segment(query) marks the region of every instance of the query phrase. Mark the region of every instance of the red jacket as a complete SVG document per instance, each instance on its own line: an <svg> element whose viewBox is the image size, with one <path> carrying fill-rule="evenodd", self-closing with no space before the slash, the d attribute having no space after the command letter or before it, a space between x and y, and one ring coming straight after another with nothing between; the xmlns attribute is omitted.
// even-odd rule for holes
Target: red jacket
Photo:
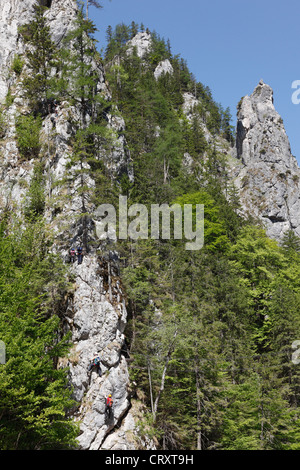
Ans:
<svg viewBox="0 0 300 470"><path fill-rule="evenodd" d="M110 408L112 405L113 401L111 397L107 397L106 402L106 403Z"/></svg>

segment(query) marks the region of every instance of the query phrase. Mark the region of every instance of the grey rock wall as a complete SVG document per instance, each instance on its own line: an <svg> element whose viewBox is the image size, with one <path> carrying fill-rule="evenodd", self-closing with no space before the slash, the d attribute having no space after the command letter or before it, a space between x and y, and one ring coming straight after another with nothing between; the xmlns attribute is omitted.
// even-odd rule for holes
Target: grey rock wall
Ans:
<svg viewBox="0 0 300 470"><path fill-rule="evenodd" d="M70 265L69 275L73 282L73 294L64 315L64 329L71 332L73 345L68 357L60 359L59 366L69 366L70 380L78 405L74 411L74 419L80 423L80 433L78 440L81 449L134 449L140 445L138 427L131 405L130 383L126 359L122 354L127 316L124 294L118 272L118 255L107 248L105 243L97 239L95 227L97 222L92 215L96 209L91 200L86 200L86 208L91 215L87 219L85 238L93 244L90 251L85 254L82 265ZM58 107L54 125L52 113L44 117L40 137L43 147L46 204L45 217L55 237L53 251L65 258L71 246L83 241L83 223L81 219L82 200L78 190L81 183L75 168L68 168L71 153L70 138L72 131L72 118L76 118L79 110L62 101ZM21 214L23 202L32 177L35 159L25 160L20 157L16 141L15 119L18 114L26 111L26 104L23 99L19 82L22 78L9 73L11 61L16 53L22 53L25 47L18 33L18 26L28 23L32 17L34 0L0 0L0 100L4 100L9 87L13 82L15 97L13 104L5 111L6 131L0 142L0 213L5 208ZM127 170L129 157L122 131L125 125L122 117L111 108L107 118L107 125L116 137L116 143L108 155L104 149L101 155L115 177ZM51 28L53 40L59 45L69 29L76 14L76 3L72 0L53 0L45 14ZM101 357L103 374L101 378L94 373L88 374L88 363L96 351ZM111 98L101 66L95 65L98 75L98 91L109 102ZM104 417L105 398L108 393L112 394L114 401L113 415L109 421ZM87 171L84 175L86 187L94 189L95 183Z"/></svg>
<svg viewBox="0 0 300 470"><path fill-rule="evenodd" d="M238 159L232 175L240 194L243 211L255 217L261 221L270 237L280 240L285 232L291 229L295 231L296 235L300 236L300 195L299 190L300 170L296 158L292 155L290 145L282 119L274 107L272 88L261 80L258 85L250 96L246 96L240 101L237 117L237 130L235 155Z"/></svg>
<svg viewBox="0 0 300 470"><path fill-rule="evenodd" d="M80 421L81 433L78 440L82 449L93 449L98 450L104 442L106 437L129 409L130 404L128 392L129 386L129 378L126 361L121 352L124 341L123 332L126 324L127 314L124 300L120 285L116 280L116 267L112 268L112 262L107 264L105 270L110 272L101 272L99 261L94 254L85 256L82 265L75 263L72 267L72 271L75 278L73 299L66 313L66 319L72 334L73 346L68 359L68 365L70 369L70 381L74 388L74 397L80 404L75 414L75 419ZM89 362L96 352L100 355L102 375L100 378L96 370L88 371ZM105 415L105 398L111 393L114 401L112 417L108 420ZM104 284L104 277L108 277L108 273L110 277L110 286Z"/></svg>

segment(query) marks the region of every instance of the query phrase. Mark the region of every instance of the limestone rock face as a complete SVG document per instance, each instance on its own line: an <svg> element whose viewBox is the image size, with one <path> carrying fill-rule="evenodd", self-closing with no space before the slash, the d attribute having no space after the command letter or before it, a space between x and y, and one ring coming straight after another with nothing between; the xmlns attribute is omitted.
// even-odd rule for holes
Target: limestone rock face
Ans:
<svg viewBox="0 0 300 470"><path fill-rule="evenodd" d="M51 31L53 40L56 44L60 44L60 43L63 38L67 33L72 26L72 22L76 15L77 8L76 4L73 0L43 0L44 4L50 8L46 11L45 15L48 21Z"/></svg>
<svg viewBox="0 0 300 470"><path fill-rule="evenodd" d="M54 233L55 243L51 249L67 261L69 249L84 241L89 249L84 256L82 264L70 264L69 274L74 286L63 316L65 330L71 332L73 345L68 357L60 359L59 366L69 366L69 379L79 406L74 411L74 419L80 422L80 433L78 440L81 449L100 449L104 448L125 449L135 449L139 444L133 443L132 434L138 439L138 426L131 410L130 383L126 360L123 354L124 342L124 331L127 320L127 314L121 280L119 276L118 256L106 242L98 239L96 233L97 213L92 201L86 199L86 211L91 215L80 218L82 211L82 198L80 194L82 177L87 188L93 189L95 182L87 170L83 175L78 174L80 167L69 167L72 150L70 137L74 131L72 124L80 111L66 102L59 102L55 114L51 113L43 117L40 139L43 153L39 156L44 160L45 216L49 229ZM13 55L23 52L25 47L18 33L18 26L30 22L33 12L34 0L0 0L0 98L4 100L9 88L13 82L14 102L5 110L6 130L0 141L0 216L3 209L21 213L25 195L31 182L36 158L25 160L20 156L16 139L15 119L17 115L26 112L27 108L22 95L20 82L22 78L8 73ZM118 177L127 167L128 152L122 131L125 125L124 119L109 105L106 118L110 131L116 135L116 143L108 155L106 149L100 149L100 154L113 176ZM41 0L48 8L45 13L51 29L53 40L59 45L68 30L73 27L73 20L76 14L76 3L72 0ZM102 66L95 64L98 76L97 92L110 103L111 96L107 87ZM102 377L94 371L88 372L88 364L96 351L101 359ZM105 416L105 398L109 392L113 395L114 404L112 416L107 420ZM126 439L130 430L130 440ZM106 445L107 436L110 442Z"/></svg>
<svg viewBox="0 0 300 470"><path fill-rule="evenodd" d="M270 237L280 240L285 231L292 229L300 237L300 200L299 187L300 171L296 159L291 153L289 141L281 118L275 109L273 102L273 89L261 80L251 95L243 98L240 103L237 118L236 155L239 162L235 169L235 183L239 190L243 210L262 221Z"/></svg>
<svg viewBox="0 0 300 470"><path fill-rule="evenodd" d="M132 55L134 48L136 49L137 56L141 58L142 58L146 55L145 54L149 52L151 48L151 44L152 40L151 38L151 34L150 34L146 32L139 32L127 43L128 47L127 52L128 55Z"/></svg>
<svg viewBox="0 0 300 470"><path fill-rule="evenodd" d="M127 314L122 290L117 274L116 255L112 253L107 258L106 262L101 258L97 259L95 255L85 256L82 265L74 264L72 270L75 278L74 295L66 313L66 320L72 332L73 346L68 358L68 364L70 372L70 381L74 388L74 398L81 404L74 415L81 423L80 427L81 433L78 439L81 449L100 449L106 437L129 409L130 404L128 392L129 384L129 378L126 361L121 352L124 341L123 332L126 324ZM101 361L101 378L96 370L87 371L91 359L95 353L99 354ZM114 401L112 417L108 420L105 415L105 398L111 393ZM105 278L110 278L109 284L105 284Z"/></svg>
<svg viewBox="0 0 300 470"><path fill-rule="evenodd" d="M2 102L6 95L8 90L8 83L5 72L14 55L22 52L23 46L19 39L18 28L19 26L28 22L32 13L34 0L1 0L0 5L0 70L1 68L0 77L0 102Z"/></svg>
<svg viewBox="0 0 300 470"><path fill-rule="evenodd" d="M50 0L46 1L26 0L1 0L0 5L0 71L0 102L3 102L8 90L9 85L9 81L5 72L11 63L15 54L21 54L24 50L24 45L18 31L19 26L29 23L34 10L34 5L39 4L47 6L51 6L46 13L49 23L54 41L58 44L71 26L72 19L76 16L76 3L72 0Z"/></svg>
<svg viewBox="0 0 300 470"><path fill-rule="evenodd" d="M173 71L173 67L170 62L169 59L165 59L158 64L154 72L155 79L157 80L161 75L166 74L173 74L174 70Z"/></svg>

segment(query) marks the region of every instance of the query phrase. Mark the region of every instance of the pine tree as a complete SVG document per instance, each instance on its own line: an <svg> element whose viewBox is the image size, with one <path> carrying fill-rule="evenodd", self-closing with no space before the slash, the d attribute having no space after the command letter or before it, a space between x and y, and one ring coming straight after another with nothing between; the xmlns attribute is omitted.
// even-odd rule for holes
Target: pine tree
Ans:
<svg viewBox="0 0 300 470"><path fill-rule="evenodd" d="M57 49L51 38L50 27L46 24L46 20L44 15L45 7L40 6L36 6L33 20L28 24L21 27L20 31L25 41L29 46L26 50L25 54L30 72L23 78L22 85L25 93L25 97L29 100L30 106L35 113L43 111L47 112L48 107L47 103L49 98L53 97L53 83L55 80L52 75L52 71L57 65L56 54L57 56Z"/></svg>
<svg viewBox="0 0 300 470"><path fill-rule="evenodd" d="M86 19L81 8L74 23L74 27L65 38L64 43L64 47L62 50L62 80L67 88L67 95L70 101L77 106L80 111L80 119L77 123L78 128L83 129L87 128L87 115L93 113L92 105L96 100L95 95L98 78L97 71L94 64L96 53L95 48L96 40L92 37L96 30L94 23L90 20Z"/></svg>
<svg viewBox="0 0 300 470"><path fill-rule="evenodd" d="M181 150L182 146L181 134L178 126L175 120L166 124L166 127L162 131L160 135L155 144L154 150L157 156L157 160L162 170L162 175L161 179L164 185L165 184L169 183L171 178L175 178L178 174L182 152Z"/></svg>
<svg viewBox="0 0 300 470"><path fill-rule="evenodd" d="M44 165L39 162L34 168L33 176L30 183L30 187L27 193L26 198L24 212L25 216L34 220L42 215L44 211L45 207L45 198L44 177L43 173Z"/></svg>
<svg viewBox="0 0 300 470"><path fill-rule="evenodd" d="M281 245L286 253L291 254L291 255L295 252L300 253L300 238L296 236L294 230L290 230L286 232L285 233L281 241Z"/></svg>
<svg viewBox="0 0 300 470"><path fill-rule="evenodd" d="M17 143L19 151L22 157L29 159L33 158L38 156L41 149L40 138L40 133L42 120L39 114L36 118L32 113L28 115L21 115L16 118L16 131Z"/></svg>
<svg viewBox="0 0 300 470"><path fill-rule="evenodd" d="M133 21L132 20L130 32L131 36L131 39L136 36L136 35L138 32L138 24Z"/></svg>
<svg viewBox="0 0 300 470"><path fill-rule="evenodd" d="M65 97L79 112L72 114L73 135L70 142L73 149L68 166L70 170L69 182L73 184L75 180L78 187L77 191L81 198L81 212L77 215L83 228L83 245L88 251L87 240L87 228L91 204L99 193L94 185L90 183L92 177L101 182L102 186L108 187L107 176L109 166L108 161L116 138L113 132L108 129L104 110L109 107L104 97L97 93L97 87L99 80L98 57L95 45L96 41L93 36L96 28L92 21L84 17L82 5L74 22L74 27L65 38L61 54L61 86Z"/></svg>

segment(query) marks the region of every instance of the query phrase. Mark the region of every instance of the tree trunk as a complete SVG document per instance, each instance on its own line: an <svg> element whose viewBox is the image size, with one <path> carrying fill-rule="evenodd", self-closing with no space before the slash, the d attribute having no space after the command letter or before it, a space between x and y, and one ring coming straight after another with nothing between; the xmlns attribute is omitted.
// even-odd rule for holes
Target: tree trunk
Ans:
<svg viewBox="0 0 300 470"><path fill-rule="evenodd" d="M199 369L197 363L195 367L196 384L196 388L197 406L197 450L202 450L202 441L201 422L201 412L200 387L200 382Z"/></svg>
<svg viewBox="0 0 300 470"><path fill-rule="evenodd" d="M111 279L111 266L109 261L107 266L108 272L108 283L109 297L110 303L112 300L112 296Z"/></svg>
<svg viewBox="0 0 300 470"><path fill-rule="evenodd" d="M164 174L164 184L166 184L169 176L169 164L167 162L165 156L164 158L164 170L163 168Z"/></svg>
<svg viewBox="0 0 300 470"><path fill-rule="evenodd" d="M148 371L149 383L150 393L151 405L151 409L154 419L155 417L154 413L153 398L152 383L151 376L151 372L149 358L148 360Z"/></svg>
<svg viewBox="0 0 300 470"><path fill-rule="evenodd" d="M160 386L154 405L154 413L153 411L154 422L156 421L157 411L159 402L161 395L164 390L166 373L167 371L168 364L171 358L171 355L174 349L174 343L178 332L176 328L174 335L172 343L170 344L162 374Z"/></svg>

